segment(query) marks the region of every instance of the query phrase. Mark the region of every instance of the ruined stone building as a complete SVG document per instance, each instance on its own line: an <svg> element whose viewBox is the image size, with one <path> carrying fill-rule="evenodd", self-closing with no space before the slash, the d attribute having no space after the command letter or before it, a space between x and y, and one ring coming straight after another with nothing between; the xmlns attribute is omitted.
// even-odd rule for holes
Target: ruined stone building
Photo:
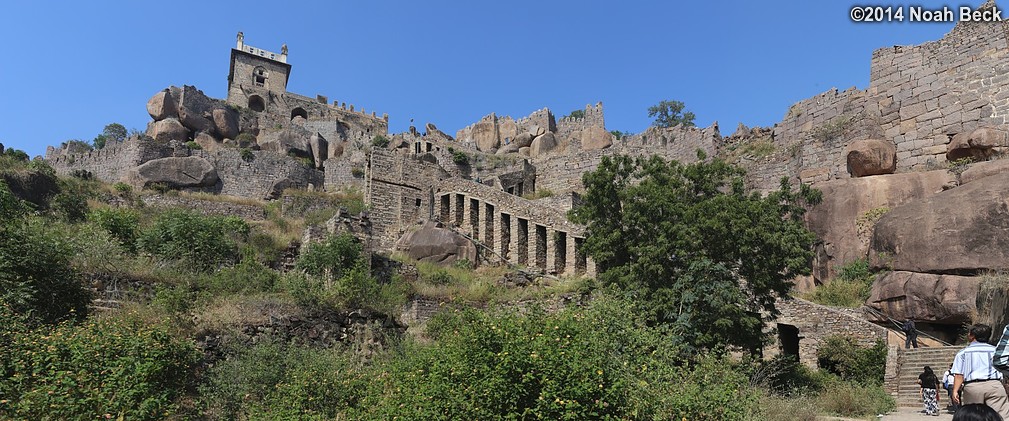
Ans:
<svg viewBox="0 0 1009 421"><path fill-rule="evenodd" d="M193 86L172 87L156 94L147 105L152 119L145 135L92 152L50 148L45 158L61 175L83 169L108 182L124 181L139 187L160 183L170 187L257 198L276 198L286 188L357 189L364 193L375 247L388 250L426 221L436 221L477 243L484 256L559 274L593 274L594 263L580 252L585 228L568 222L564 214L580 201L582 173L595 169L603 157L616 154L657 155L683 162L696 162L698 150L744 167L750 188L764 192L776 189L781 181L812 184L824 192L824 202L809 211L807 223L820 239L812 278L796 280L801 290L831 282L839 266L864 258L882 273L867 304L894 318L914 317L937 329L962 323L973 310L982 271L1009 270L1009 254L999 244L1009 244L1009 230L986 229L1009 219L999 200L1009 200L1009 181L997 183L1009 166L1002 158L1009 145L1009 23L994 23L960 23L942 39L917 46L884 47L867 56L872 78L866 89L831 90L793 104L774 127L752 128L741 126L724 136L717 122L708 127L653 128L617 139L606 129L603 104L587 105L580 118L558 118L546 107L519 119L492 113L448 136L432 124L403 133L388 134L388 118L319 96L311 98L286 91L291 70L286 47L277 53L246 45L241 34L232 52L226 100L208 98ZM823 326L789 322L788 349L808 355ZM880 332L868 329L868 337L881 337Z"/></svg>

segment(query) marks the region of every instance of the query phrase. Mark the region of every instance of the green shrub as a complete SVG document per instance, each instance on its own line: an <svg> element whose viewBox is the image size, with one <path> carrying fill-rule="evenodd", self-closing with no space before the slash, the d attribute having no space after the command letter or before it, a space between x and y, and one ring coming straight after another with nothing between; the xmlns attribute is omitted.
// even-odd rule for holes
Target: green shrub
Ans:
<svg viewBox="0 0 1009 421"><path fill-rule="evenodd" d="M312 275L328 277L330 280L342 277L344 273L359 265L363 265L362 259L363 247L359 240L351 234L343 233L331 237L322 242L310 244L299 257L296 263L296 268Z"/></svg>
<svg viewBox="0 0 1009 421"><path fill-rule="evenodd" d="M817 406L823 411L829 414L846 417L862 417L891 412L896 406L895 402L891 395L885 391L881 384L865 384L839 381L835 380L829 383L824 390L816 398Z"/></svg>
<svg viewBox="0 0 1009 421"><path fill-rule="evenodd" d="M204 216L191 211L181 210L171 210L159 216L154 225L142 232L138 240L139 249L168 261L177 261L190 265L197 270L205 270L236 261L239 256L238 241L245 241L251 228L246 222L238 217Z"/></svg>
<svg viewBox="0 0 1009 421"><path fill-rule="evenodd" d="M120 193L132 193L133 189L131 185L121 182L116 182L113 186L114 190Z"/></svg>
<svg viewBox="0 0 1009 421"><path fill-rule="evenodd" d="M233 349L230 357L214 366L207 374L207 380L199 389L206 416L215 419L347 419L340 416L349 409L358 407L361 400L371 392L374 379L366 368L360 365L351 354L335 350L312 349L269 342Z"/></svg>
<svg viewBox="0 0 1009 421"><path fill-rule="evenodd" d="M373 137L371 144L373 147L380 148L385 148L389 145L390 141L388 138L382 135L377 135Z"/></svg>
<svg viewBox="0 0 1009 421"><path fill-rule="evenodd" d="M71 265L72 247L63 233L53 229L48 222L36 217L25 218L26 206L12 195L4 183L0 183L0 306L34 323L54 323L62 320L80 319L86 316L91 298L79 274Z"/></svg>
<svg viewBox="0 0 1009 421"><path fill-rule="evenodd" d="M28 162L30 158L28 154L22 150L12 148L4 149L4 155L16 161L23 162Z"/></svg>
<svg viewBox="0 0 1009 421"><path fill-rule="evenodd" d="M452 160L454 164L461 165L468 165L470 161L469 156L465 152L459 151L452 151Z"/></svg>
<svg viewBox="0 0 1009 421"><path fill-rule="evenodd" d="M190 342L174 338L164 326L152 326L140 321L123 318L98 318L79 326L64 324L54 328L15 331L8 325L3 326L10 341L0 341L0 397L0 418L23 419L94 419L109 418L153 420L166 418L176 409L176 398L182 395L200 355Z"/></svg>
<svg viewBox="0 0 1009 421"><path fill-rule="evenodd" d="M58 216L70 222L77 222L85 220L89 211L87 200L96 196L97 189L97 185L94 180L86 180L74 178L64 178L59 180L59 193L52 197L50 204L50 209Z"/></svg>
<svg viewBox="0 0 1009 421"><path fill-rule="evenodd" d="M243 161L248 162L252 162L255 158L255 156L252 151L248 148L241 148L240 151L240 157Z"/></svg>
<svg viewBox="0 0 1009 421"><path fill-rule="evenodd" d="M193 150L201 150L202 146L196 142L194 141L188 141L184 143L186 147Z"/></svg>
<svg viewBox="0 0 1009 421"><path fill-rule="evenodd" d="M863 258L852 261L838 268L837 275L830 283L817 287L811 294L807 296L810 300L824 305L854 308L861 307L869 297L875 276L871 271L868 260Z"/></svg>
<svg viewBox="0 0 1009 421"><path fill-rule="evenodd" d="M859 346L853 338L845 336L834 335L829 337L821 345L817 352L818 363L821 368L837 375L843 380L852 381L868 384L882 384L887 351L885 344L881 341L870 347Z"/></svg>
<svg viewBox="0 0 1009 421"><path fill-rule="evenodd" d="M257 140L256 136L252 134L247 132L243 132L238 135L235 140L239 142L240 145L249 143L254 142Z"/></svg>
<svg viewBox="0 0 1009 421"><path fill-rule="evenodd" d="M272 292L279 279L279 275L274 271L266 267L255 259L255 251L248 247L240 263L232 267L223 268L211 275L207 286L211 293L215 294L228 293L226 294L261 292Z"/></svg>
<svg viewBox="0 0 1009 421"><path fill-rule="evenodd" d="M123 208L104 208L94 210L88 215L88 219L104 229L114 236L119 242L123 249L132 253L136 251L137 234L139 225L139 213L131 209Z"/></svg>

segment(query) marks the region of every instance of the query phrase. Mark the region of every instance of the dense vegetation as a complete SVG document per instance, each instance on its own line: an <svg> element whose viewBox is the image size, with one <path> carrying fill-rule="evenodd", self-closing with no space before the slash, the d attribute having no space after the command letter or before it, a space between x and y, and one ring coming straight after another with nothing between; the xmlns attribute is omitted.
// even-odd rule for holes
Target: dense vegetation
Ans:
<svg viewBox="0 0 1009 421"><path fill-rule="evenodd" d="M626 200L621 217L630 227L645 227L647 214L694 216L693 226L658 220L658 229L676 231L647 246L634 243L646 237L635 231L603 231L604 208L578 210L576 216L591 221L590 251L603 264L599 283L589 279L542 280L522 288L501 286L504 269L461 263L449 268L417 263L417 280L375 276L370 255L352 234L336 235L305 247L290 272L281 270L283 251L301 238L304 225L320 223L335 213L310 210L313 192L295 193L286 212L278 204L194 195L203 200L231 200L265 209L266 220L256 221L144 206L145 192L134 192L128 185L103 185L87 175L59 179L46 164L7 150L0 158L0 393L0 419L670 419L715 420L811 419L818 411L853 416L882 412L892 405L879 386L880 349L864 349L844 338L832 339L819 358L828 371L811 372L788 359L732 359L725 350L749 347L754 338L729 339L727 332L759 323L743 299L779 292L787 285L779 277L803 271L797 263L808 235L794 226L803 192L783 190L763 199L736 191L737 171L718 162L684 166L660 161L607 161L589 180L590 197ZM359 324L351 337L327 348L304 338L264 335L249 341L249 329L274 317L325 318L341 314L398 314L412 293L440 297L451 303L417 331L404 335L378 321ZM150 290L114 310L93 311L93 289L133 283ZM739 265L751 258L716 246L720 223L734 227L745 222L760 229L734 236L726 247L763 248L768 254L755 265ZM559 293L580 295L584 304L548 311L534 304L500 305L522 299L549 298ZM341 207L363 209L356 194L324 196ZM601 252L606 244L625 246L633 259ZM706 304L673 299L694 294L719 298ZM657 272L653 264L665 256L676 264ZM729 279L734 272L750 280L745 288ZM681 283L705 280L707 290ZM637 276L659 276L653 282L636 281ZM606 181L606 174L625 174L623 179ZM470 304L491 303L482 311Z"/></svg>

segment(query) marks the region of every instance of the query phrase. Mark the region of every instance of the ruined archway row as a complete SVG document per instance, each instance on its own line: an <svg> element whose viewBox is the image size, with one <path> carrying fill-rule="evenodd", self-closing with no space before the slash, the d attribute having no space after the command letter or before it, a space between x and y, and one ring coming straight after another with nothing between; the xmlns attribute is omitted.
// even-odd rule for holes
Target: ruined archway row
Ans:
<svg viewBox="0 0 1009 421"><path fill-rule="evenodd" d="M539 268L549 273L560 275L595 275L595 264L581 251L584 237L570 229L557 229L530 218L529 214L514 207L491 201L460 191L443 191L436 194L434 217L443 223L456 226L461 231L494 251L498 256L512 264Z"/></svg>

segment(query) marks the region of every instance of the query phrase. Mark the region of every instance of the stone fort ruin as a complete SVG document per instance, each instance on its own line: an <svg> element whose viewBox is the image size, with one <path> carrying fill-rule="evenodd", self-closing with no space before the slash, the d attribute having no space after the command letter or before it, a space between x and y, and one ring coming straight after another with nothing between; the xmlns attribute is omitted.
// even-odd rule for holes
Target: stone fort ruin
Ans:
<svg viewBox="0 0 1009 421"><path fill-rule="evenodd" d="M211 99L192 86L170 87L154 95L146 106L152 118L145 134L93 151L49 147L45 158L61 175L83 169L103 180L147 187L154 185L260 199L277 199L286 188L363 191L376 249L394 250L403 236L437 223L476 245L484 259L503 261L561 275L595 274L594 262L579 251L585 228L569 222L564 214L580 201L582 173L593 170L607 154L656 155L685 162L697 160L697 149L745 168L749 187L765 192L777 188L781 179L812 184L824 192L824 202L808 212L807 225L820 237L812 277L797 280L797 289L806 290L830 282L839 266L862 257L886 274L876 281L868 306L893 319L914 317L941 338L970 317L983 270L1009 270L1009 231L994 229L1009 219L1001 203L1009 197L1009 161L1001 160L1009 144L1009 24L1001 23L960 23L941 40L918 45L880 48L871 55L869 87L831 90L795 103L773 127L748 128L742 125L724 136L717 122L708 127L653 128L617 139L606 129L603 104L586 105L583 117L559 119L546 107L519 118L489 114L451 136L430 123L395 135L388 132L388 117L318 95L313 98L286 91L291 72L286 46L278 53L247 45L241 32L231 55L227 99ZM809 357L826 329L797 321L778 326L789 333L782 346ZM791 321L803 314L830 319L829 311L796 303L785 317ZM878 330L860 329L868 339L887 336ZM873 313L862 317L885 325L886 319Z"/></svg>

